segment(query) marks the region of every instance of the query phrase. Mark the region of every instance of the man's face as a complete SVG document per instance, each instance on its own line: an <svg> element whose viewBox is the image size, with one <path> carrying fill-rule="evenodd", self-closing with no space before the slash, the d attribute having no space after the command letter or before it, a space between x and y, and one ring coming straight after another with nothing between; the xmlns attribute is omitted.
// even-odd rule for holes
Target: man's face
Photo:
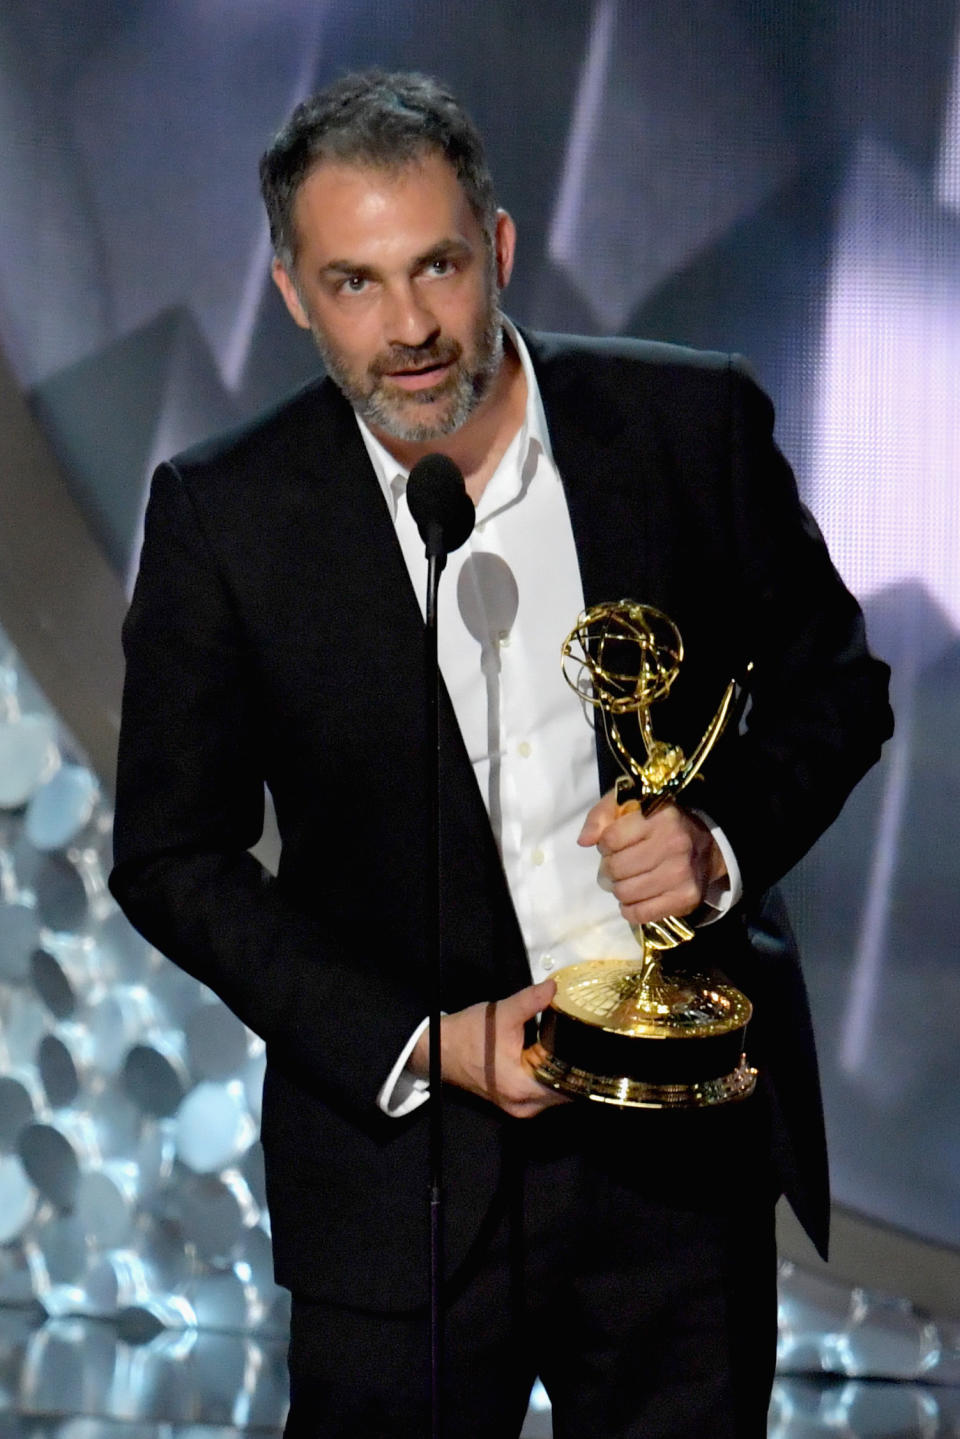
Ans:
<svg viewBox="0 0 960 1439"><path fill-rule="evenodd" d="M430 153L397 171L324 161L303 182L293 208L298 247L294 278L275 262L273 275L296 322L312 331L328 372L363 419L381 433L404 441L427 442L458 430L482 401L498 371L502 354L499 290L510 274L514 231L508 216L499 215L494 251L489 246L453 169L440 155Z"/></svg>

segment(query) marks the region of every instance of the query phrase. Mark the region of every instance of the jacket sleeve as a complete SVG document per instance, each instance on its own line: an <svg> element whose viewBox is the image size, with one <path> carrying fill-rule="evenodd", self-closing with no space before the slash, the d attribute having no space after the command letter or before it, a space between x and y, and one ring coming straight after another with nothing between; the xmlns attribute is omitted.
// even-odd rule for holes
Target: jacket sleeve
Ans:
<svg viewBox="0 0 960 1439"><path fill-rule="evenodd" d="M893 730L887 695L889 668L868 651L862 612L836 571L816 523L799 498L793 474L772 439L773 409L769 400L741 370L730 367L730 509L725 519L734 542L727 601L718 607L714 622L735 626L743 636L744 657L753 662L749 706L739 736L723 743L705 767L705 782L697 788L696 801L724 830L737 856L747 896L756 896L790 869L836 817L851 789L879 757L881 745Z"/></svg>
<svg viewBox="0 0 960 1439"><path fill-rule="evenodd" d="M262 829L264 764L252 657L230 592L219 573L196 508L178 469L166 464L154 476L138 579L123 634L127 665L121 729L111 890L134 925L162 952L214 990L269 1046L272 1061L289 1069L301 1083L353 1116L369 1120L377 1115L376 1093L424 1010L424 996L391 988L390 975L362 961L339 928L322 922L324 875L316 875L321 899L314 913L291 902L282 885L248 853Z"/></svg>

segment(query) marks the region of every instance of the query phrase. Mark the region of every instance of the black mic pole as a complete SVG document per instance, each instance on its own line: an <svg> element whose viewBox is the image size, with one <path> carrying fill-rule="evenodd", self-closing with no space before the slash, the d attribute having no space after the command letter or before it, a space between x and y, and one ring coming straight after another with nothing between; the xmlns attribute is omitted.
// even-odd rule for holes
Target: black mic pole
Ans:
<svg viewBox="0 0 960 1439"><path fill-rule="evenodd" d="M442 1208L443 1131L441 1046L440 1039L442 955L440 868L439 743L439 671L437 641L437 603L440 575L447 559L439 544L439 525L431 525L427 546L428 569L426 607L425 652L427 694L427 737L429 842L427 912L428 935L426 949L427 971L432 977L428 1028L429 1128L430 1299L431 1399L431 1439L443 1439L442 1379L443 1375L443 1325L442 1302L443 1251Z"/></svg>
<svg viewBox="0 0 960 1439"><path fill-rule="evenodd" d="M443 1154L442 1065L440 1027L442 1012L442 934L440 874L439 721L440 677L437 644L437 601L439 581L448 553L460 547L471 534L475 521L475 510L458 467L446 456L432 453L417 463L409 475L406 492L408 506L425 543L428 566L425 623L426 738L428 843L427 859L425 961L432 979L428 1019L430 1275L431 1439L443 1439L443 1317L442 1294L443 1267L442 1188Z"/></svg>

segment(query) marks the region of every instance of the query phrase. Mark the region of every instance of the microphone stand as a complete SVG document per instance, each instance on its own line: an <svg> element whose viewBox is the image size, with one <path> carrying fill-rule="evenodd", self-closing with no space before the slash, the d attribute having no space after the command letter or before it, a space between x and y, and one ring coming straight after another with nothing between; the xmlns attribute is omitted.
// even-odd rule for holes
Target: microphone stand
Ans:
<svg viewBox="0 0 960 1439"><path fill-rule="evenodd" d="M430 524L427 545L428 566L425 637L425 660L427 695L427 801L429 836L428 861L426 953L427 970L432 978L428 1029L429 1125L430 1300L431 1434L431 1439L443 1439L442 1379L443 1375L443 1337L442 1282L443 1274L442 1189L443 1133L441 1045L440 1040L442 963L441 938L439 752L439 693L440 679L437 644L437 603L439 580L447 558L440 524Z"/></svg>
<svg viewBox="0 0 960 1439"><path fill-rule="evenodd" d="M407 502L425 545L428 568L425 615L426 765L425 786L428 828L424 958L432 981L428 1013L430 1277L431 1439L443 1439L442 1373L443 1367L442 1281L443 1277L442 1180L443 1132L441 1043L440 1039L442 956L440 869L440 776L439 711L440 678L437 643L437 597L440 577L449 552L462 546L474 528L475 509L467 493L462 473L448 456L438 453L425 456L411 469L407 486Z"/></svg>

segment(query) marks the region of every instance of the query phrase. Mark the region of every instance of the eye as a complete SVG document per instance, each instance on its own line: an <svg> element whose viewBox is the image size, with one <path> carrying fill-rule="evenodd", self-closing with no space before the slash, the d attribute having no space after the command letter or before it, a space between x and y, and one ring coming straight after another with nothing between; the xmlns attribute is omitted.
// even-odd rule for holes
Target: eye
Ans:
<svg viewBox="0 0 960 1439"><path fill-rule="evenodd" d="M358 274L348 276L343 280L340 286L340 291L349 294L358 294L362 293L369 283L367 277Z"/></svg>
<svg viewBox="0 0 960 1439"><path fill-rule="evenodd" d="M426 274L432 277L438 278L442 278L450 274L454 271L455 267L454 261L448 256L440 256L430 260L426 267Z"/></svg>

